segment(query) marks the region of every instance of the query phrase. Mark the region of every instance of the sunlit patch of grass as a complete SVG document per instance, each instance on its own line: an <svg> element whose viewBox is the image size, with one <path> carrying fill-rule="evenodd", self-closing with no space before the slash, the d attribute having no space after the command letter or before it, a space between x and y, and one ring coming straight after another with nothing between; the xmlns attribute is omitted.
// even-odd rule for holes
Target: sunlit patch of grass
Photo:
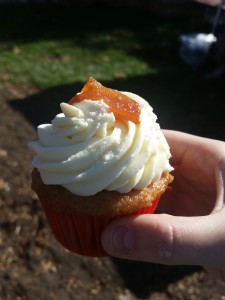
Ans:
<svg viewBox="0 0 225 300"><path fill-rule="evenodd" d="M122 46L123 41L119 39L118 35L111 34L95 36L92 41L92 46L90 40L86 43L80 45L72 40L41 40L24 43L19 42L15 44L9 42L7 46L5 44L0 47L1 54L0 57L0 78L4 81L11 81L15 83L22 84L28 82L43 88L78 81L84 81L87 77L91 75L97 78L106 80L114 78L123 78L147 74L157 71L142 59L128 53L133 48L130 46L134 44L133 49L139 48L131 35L130 42L129 50L127 45Z"/></svg>
<svg viewBox="0 0 225 300"><path fill-rule="evenodd" d="M161 70L170 69L173 64L170 55L174 47L173 42L178 33L178 28L172 23L153 16L149 12L130 10L89 9L89 10L63 8L53 5L48 7L44 6L32 7L27 6L13 7L0 11L0 17L2 24L0 28L0 85L8 81L18 84L32 84L40 88L44 88L79 81L84 81L90 75L102 80L110 80L118 78L127 78L149 74L157 74Z"/></svg>

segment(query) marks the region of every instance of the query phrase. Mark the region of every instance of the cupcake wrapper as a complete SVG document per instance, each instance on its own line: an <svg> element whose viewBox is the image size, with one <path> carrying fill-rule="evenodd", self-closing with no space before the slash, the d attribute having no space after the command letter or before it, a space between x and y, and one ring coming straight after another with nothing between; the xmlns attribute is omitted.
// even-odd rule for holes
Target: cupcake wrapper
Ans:
<svg viewBox="0 0 225 300"><path fill-rule="evenodd" d="M101 235L103 230L106 226L113 218L109 217L101 216L97 216L79 215L75 213L71 213L67 212L47 206L42 200L41 203L49 224L54 235L57 240L67 249L78 254L86 256L97 257L109 256L103 248L101 242ZM154 200L151 206L143 208L133 213L132 215L149 214L153 213L160 199L158 198Z"/></svg>

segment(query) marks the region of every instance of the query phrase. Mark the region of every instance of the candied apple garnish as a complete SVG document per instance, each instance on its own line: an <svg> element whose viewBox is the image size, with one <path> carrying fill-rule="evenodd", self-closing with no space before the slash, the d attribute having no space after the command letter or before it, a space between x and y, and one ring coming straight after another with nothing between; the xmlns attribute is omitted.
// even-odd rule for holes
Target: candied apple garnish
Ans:
<svg viewBox="0 0 225 300"><path fill-rule="evenodd" d="M118 120L129 120L135 123L140 123L140 109L138 103L134 100L116 90L105 87L97 81L94 78L90 77L84 86L81 92L75 95L69 102L69 104L73 104L74 102L78 102L82 101L86 99L95 101L98 100L103 100L110 107L110 111L114 113L115 118Z"/></svg>

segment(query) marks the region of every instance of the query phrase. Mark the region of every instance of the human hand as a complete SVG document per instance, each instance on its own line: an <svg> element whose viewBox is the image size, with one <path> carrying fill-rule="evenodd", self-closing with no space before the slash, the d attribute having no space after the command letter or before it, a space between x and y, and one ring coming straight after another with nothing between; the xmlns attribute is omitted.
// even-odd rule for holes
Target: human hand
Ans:
<svg viewBox="0 0 225 300"><path fill-rule="evenodd" d="M172 189L167 191L160 201L158 208L162 214L131 216L122 217L114 220L104 229L102 236L102 243L104 248L110 255L126 259L137 260L161 264L178 265L200 265L205 267L209 271L221 279L225 281L225 193L224 189L225 183L225 142L203 138L179 132L169 131L163 131L170 146L172 155L171 163L175 169L174 174L175 179L172 185Z"/></svg>

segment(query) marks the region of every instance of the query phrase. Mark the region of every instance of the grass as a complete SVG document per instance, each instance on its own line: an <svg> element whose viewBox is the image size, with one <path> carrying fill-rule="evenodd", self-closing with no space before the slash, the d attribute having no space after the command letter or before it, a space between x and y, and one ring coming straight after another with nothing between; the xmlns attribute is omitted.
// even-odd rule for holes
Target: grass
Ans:
<svg viewBox="0 0 225 300"><path fill-rule="evenodd" d="M45 88L75 81L84 81L90 74L102 80L142 75L158 71L152 66L133 52L143 51L144 44L140 39L139 33L142 27L148 25L144 33L144 37L146 40L152 22L148 22L147 16L142 20L142 15L137 16L132 11L124 21L122 13L120 17L123 23L117 23L114 13L107 11L100 11L96 10L94 14L90 11L73 11L63 8L63 14L57 6L52 8L46 7L35 7L31 8L25 7L25 10L18 8L16 13L11 6L10 18L14 20L14 24L8 23L7 13L2 12L3 25L1 28L2 41L0 43L0 78L4 81L11 81L15 83L22 84L29 82L41 88ZM135 29L130 27L133 18L139 26Z"/></svg>
<svg viewBox="0 0 225 300"><path fill-rule="evenodd" d="M92 49L76 45L67 40L62 41L52 40L47 41L31 42L24 44L18 43L11 48L2 50L0 60L1 69L0 76L19 84L24 84L27 82L34 84L41 88L45 88L58 85L64 83L70 83L74 81L83 81L91 74L101 80L110 79L117 77L135 76L149 73L154 71L148 64L135 57L129 56L121 49L105 49L96 51Z"/></svg>
<svg viewBox="0 0 225 300"><path fill-rule="evenodd" d="M66 85L83 84L89 76L118 89L132 91L141 95L151 103L163 127L178 129L198 134L222 138L225 131L217 128L224 128L225 91L224 86L224 78L216 81L206 82L199 73L195 72L181 61L178 54L178 39L180 34L187 32L208 30L207 25L201 22L201 15L198 10L182 9L176 19L171 18L160 18L147 11L136 10L94 8L86 9L70 9L56 5L48 6L3 6L0 10L0 86L4 87L9 83L19 86L34 86L41 90L56 88Z"/></svg>
<svg viewBox="0 0 225 300"><path fill-rule="evenodd" d="M174 23L169 20L164 20L154 16L149 12L120 9L105 9L101 8L77 9L54 5L50 6L33 6L24 5L20 6L3 6L0 10L1 25L0 30L0 74L1 82L9 81L18 84L24 84L28 82L40 88L46 88L64 83L70 83L76 81L84 81L90 75L102 80L111 80L115 78L124 78L156 73L166 66L170 68L173 61L173 55L168 59L176 44L180 32L183 28L176 27Z"/></svg>

